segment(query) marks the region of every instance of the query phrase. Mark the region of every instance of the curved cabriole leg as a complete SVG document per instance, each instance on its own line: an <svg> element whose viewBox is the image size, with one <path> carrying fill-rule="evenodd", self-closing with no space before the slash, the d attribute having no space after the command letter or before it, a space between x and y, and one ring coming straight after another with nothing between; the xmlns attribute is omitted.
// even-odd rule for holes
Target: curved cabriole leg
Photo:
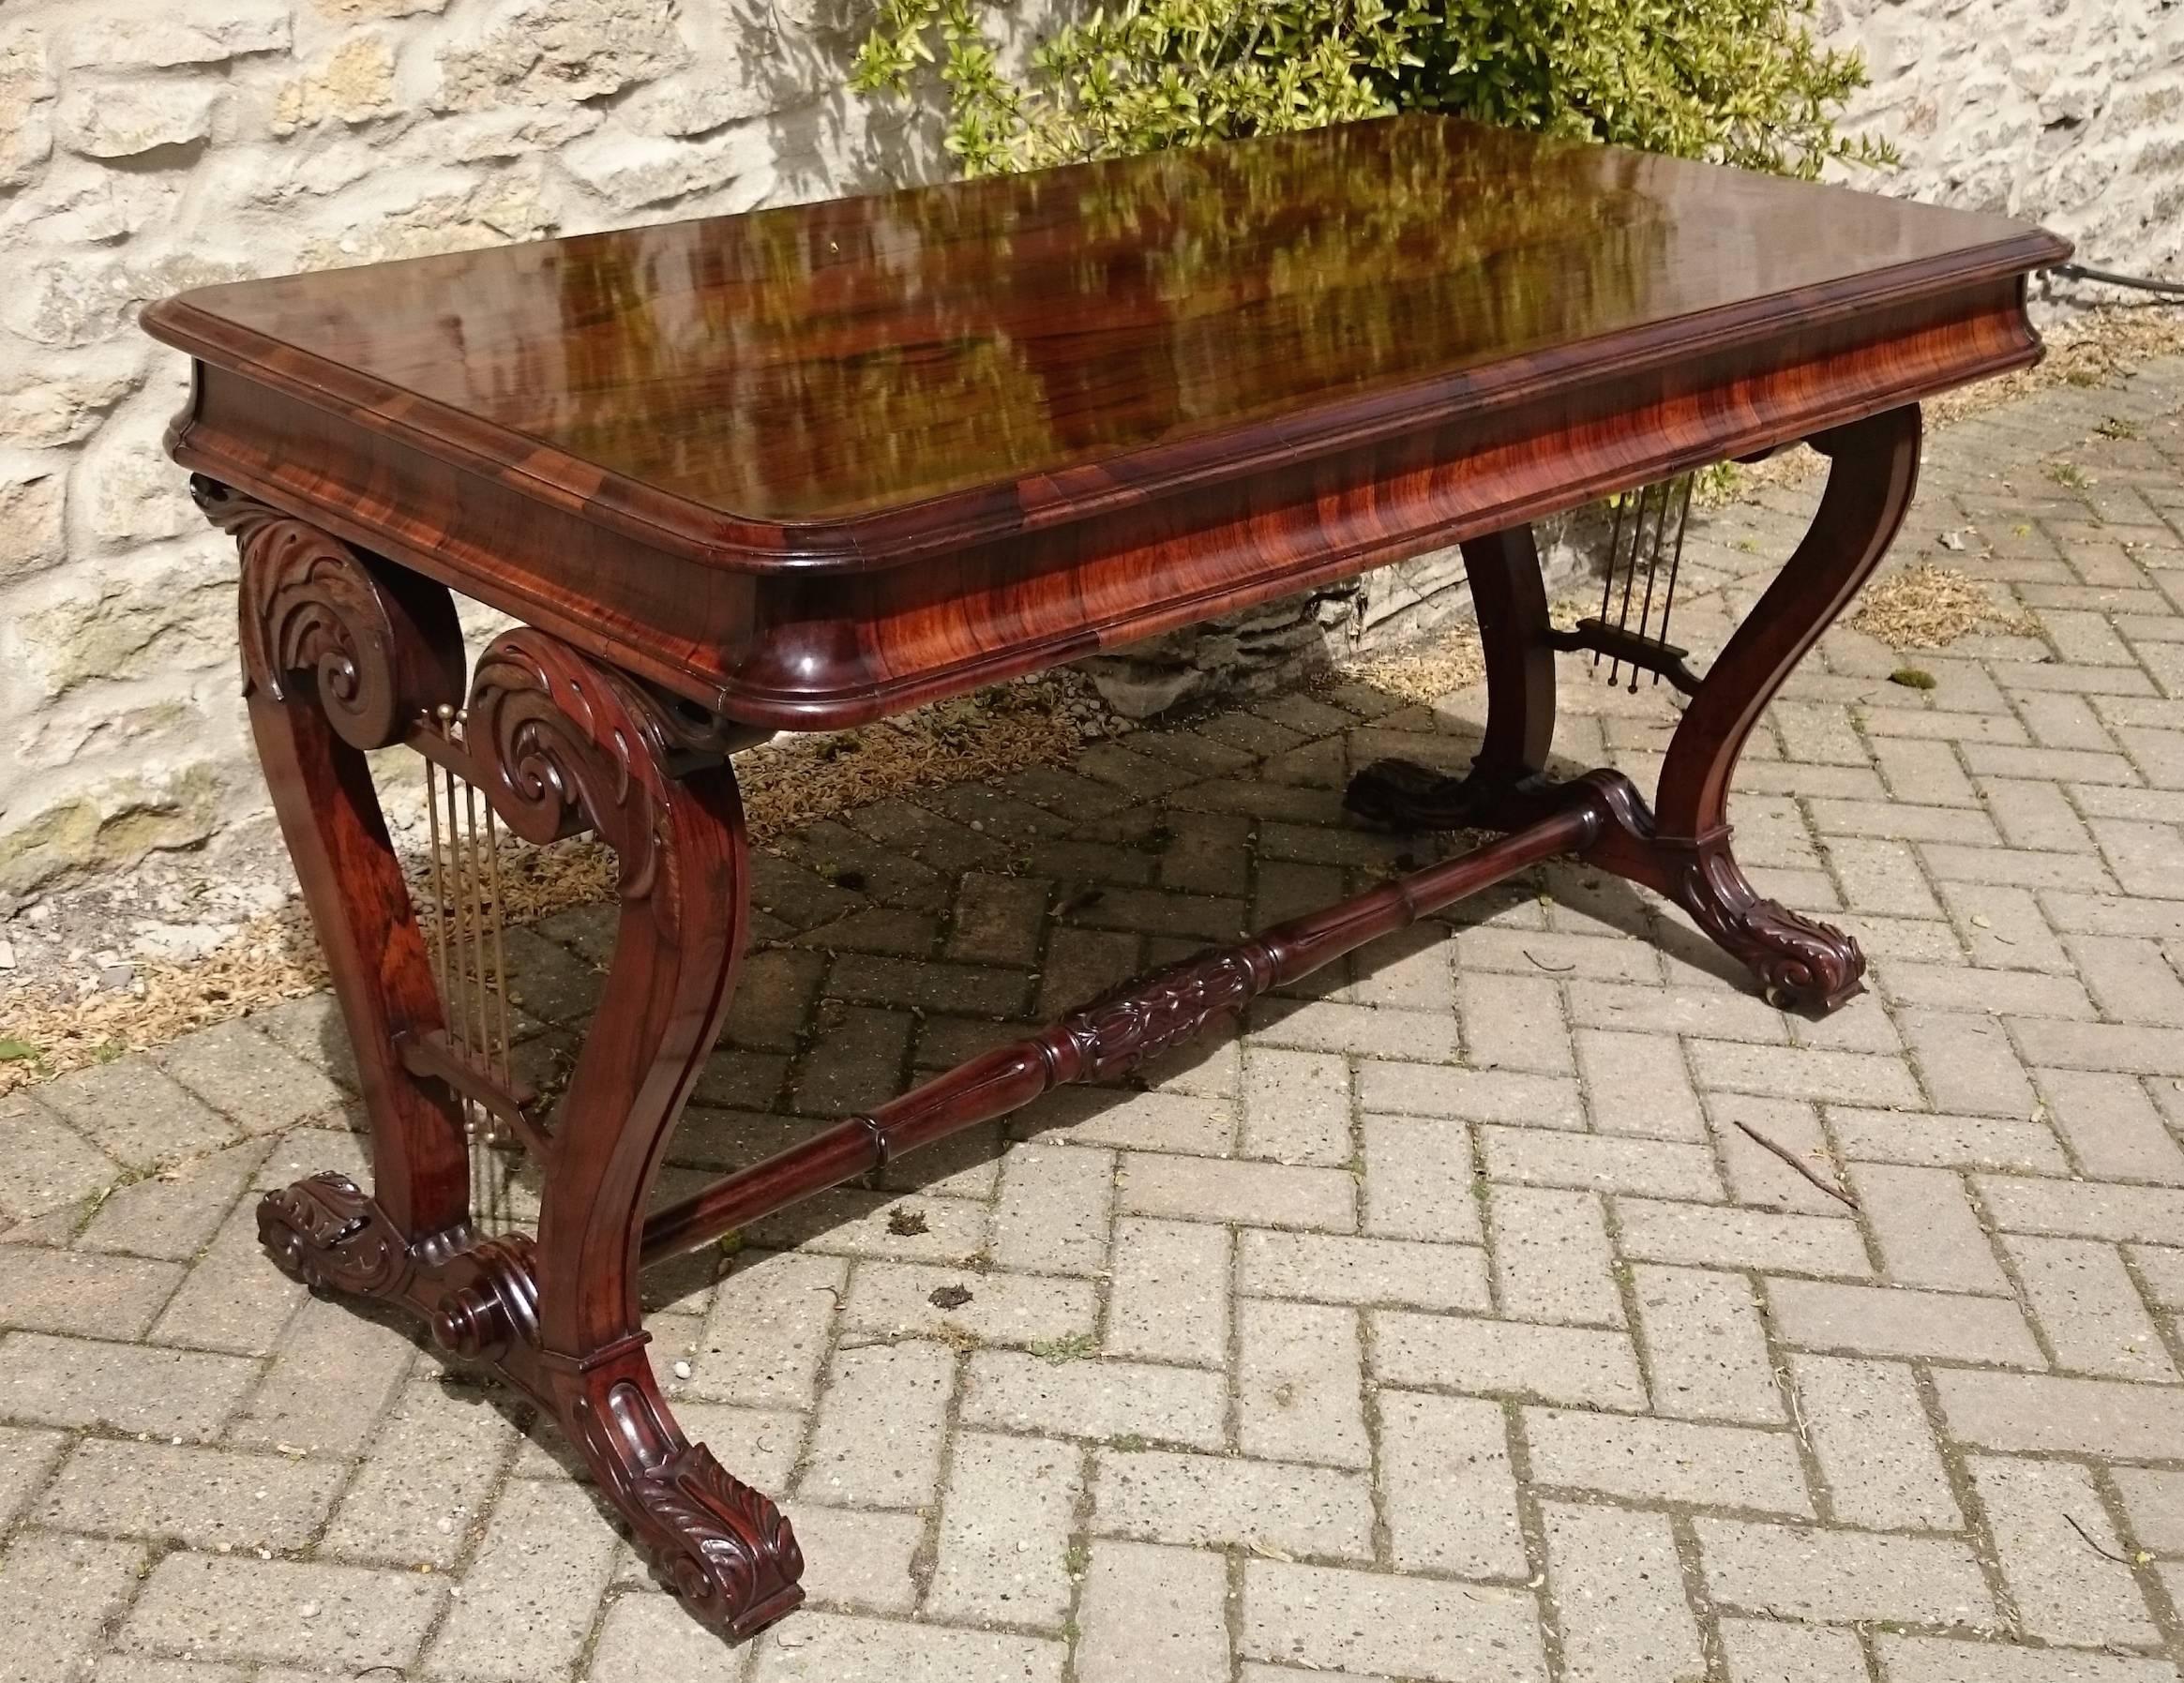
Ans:
<svg viewBox="0 0 2184 1683"><path fill-rule="evenodd" d="M1589 862L1653 889L1680 904L1707 936L1751 969L1770 999L1784 1006L1823 1013L1860 991L1865 960L1854 938L1757 894L1732 854L1726 794L1745 743L1765 707L1878 564L1905 517L1915 488L1921 423L1917 406L1905 406L1815 436L1809 443L1832 460L1826 489L1808 533L1700 683L1672 739L1652 809L1632 802L1584 856ZM1443 778L1403 761L1380 761L1354 778L1345 801L1362 815L1406 828L1518 827L1539 817L1536 771L1544 760L1554 713L1544 608L1535 568L1529 580L1509 577L1526 545L1466 546L1489 659L1488 743L1464 779ZM1512 646L1496 661L1497 642Z"/></svg>
<svg viewBox="0 0 2184 1683"><path fill-rule="evenodd" d="M601 1004L547 1145L540 1235L478 1240L470 1223L467 1141L456 1094L404 1066L399 1047L445 1027L429 964L364 756L463 699L463 652L446 591L225 488L200 481L199 503L242 547L242 643L250 717L279 815L324 948L359 1065L370 1119L375 1185L369 1195L342 1174L323 1174L269 1194L259 1206L261 1241L282 1270L314 1286L398 1302L428 1322L444 1347L494 1370L553 1413L626 1521L657 1576L712 1627L745 1636L798 1604L801 1555L784 1516L682 1434L657 1388L640 1323L637 1273L644 1201L680 1108L725 1018L746 923L746 843L740 802L728 763L691 740L641 687L539 633L510 632L485 651L471 688L464 739L467 766L510 827L541 843L587 825L617 849L622 904L620 939Z"/></svg>
<svg viewBox="0 0 2184 1683"><path fill-rule="evenodd" d="M617 850L621 902L619 939L601 1002L554 1125L534 1271L512 1267L454 1309L464 1332L514 1350L535 1339L535 1383L631 1527L655 1576L707 1624L737 1637L759 1630L800 1602L801 1555L787 1521L769 1499L731 1477L703 1447L686 1441L659 1392L640 1320L639 1255L646 1197L678 1115L725 1018L746 924L747 872L743 811L727 762L690 764L672 723L643 689L541 634L521 630L500 637L481 656L472 688L467 739L494 807L522 834L541 840L561 833L571 810Z"/></svg>
<svg viewBox="0 0 2184 1683"><path fill-rule="evenodd" d="M1845 609L1885 554L1913 500L1920 442L1920 412L1907 405L1817 436L1809 442L1831 461L1824 494L1806 535L1712 664L1671 740L1654 802L1654 833L1647 849L1660 875L1643 879L1681 904L1706 934L1752 969L1771 1000L1815 1013L1830 1010L1861 989L1865 960L1855 938L1756 894L1731 853L1726 795L1741 751L1762 712L1829 625Z"/></svg>

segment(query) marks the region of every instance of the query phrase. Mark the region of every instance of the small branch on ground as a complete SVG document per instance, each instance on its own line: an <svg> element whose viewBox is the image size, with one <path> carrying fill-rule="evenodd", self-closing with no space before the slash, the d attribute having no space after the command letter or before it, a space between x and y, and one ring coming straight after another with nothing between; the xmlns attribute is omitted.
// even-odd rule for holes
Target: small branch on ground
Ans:
<svg viewBox="0 0 2184 1683"><path fill-rule="evenodd" d="M1855 1195L1822 1175L1788 1149L1763 1135L1739 1119L1735 1124L1740 1130L1760 1146L1776 1156L1800 1176L1823 1193L1854 1210L1860 1208Z"/></svg>

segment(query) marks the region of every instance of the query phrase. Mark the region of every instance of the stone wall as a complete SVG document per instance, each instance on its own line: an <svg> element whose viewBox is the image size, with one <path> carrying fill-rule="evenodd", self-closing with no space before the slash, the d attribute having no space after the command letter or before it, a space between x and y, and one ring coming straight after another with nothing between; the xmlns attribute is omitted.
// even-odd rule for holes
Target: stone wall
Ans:
<svg viewBox="0 0 2184 1683"><path fill-rule="evenodd" d="M185 390L182 362L134 328L141 304L184 286L245 275L350 263L873 188L931 165L930 142L842 88L860 18L849 0L9 0L0 6L0 895L23 893L70 868L126 863L149 847L188 844L264 804L240 730L232 628L232 548L199 520L158 440Z"/></svg>
<svg viewBox="0 0 2184 1683"><path fill-rule="evenodd" d="M2077 241L2081 262L2126 273L2184 281L2184 0L1822 0L1818 22L1833 44L1863 51L1872 83L1847 113L1850 125L1891 141L1902 154L1902 168L1884 186L1905 196L2026 217Z"/></svg>
<svg viewBox="0 0 2184 1683"><path fill-rule="evenodd" d="M133 318L143 302L190 284L853 191L933 172L932 139L842 88L866 0L0 0L0 905L68 876L207 838L264 809L235 702L228 546L199 522L158 442L183 392L180 360L143 338ZM2176 0L1836 0L1830 26L1869 43L1883 75L1870 119L1906 149L1906 189L2038 213L2085 238L2088 256L2146 267L2176 263L2184 164L2176 108ZM1354 592L1264 612L1228 635L1106 676L1140 698L1188 691L1444 617L1461 604L1460 572L1431 557Z"/></svg>

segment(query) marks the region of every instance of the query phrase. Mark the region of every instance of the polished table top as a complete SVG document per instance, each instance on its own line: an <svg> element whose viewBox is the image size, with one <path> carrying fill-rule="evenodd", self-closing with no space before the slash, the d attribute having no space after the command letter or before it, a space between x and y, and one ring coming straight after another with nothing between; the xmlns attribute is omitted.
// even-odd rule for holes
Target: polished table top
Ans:
<svg viewBox="0 0 2184 1683"><path fill-rule="evenodd" d="M2001 218L1430 116L1407 116L1211 149L203 289L151 312L152 331L214 362L278 364L302 386L552 478L586 470L607 495L698 541L737 528L757 551L881 550L887 516L914 505L927 532L1006 488L1015 502L1067 495L1071 472L1093 466L1146 488L1163 474L1365 432L1490 396L1499 383L1675 352L2053 262L2068 248L2039 230Z"/></svg>
<svg viewBox="0 0 2184 1683"><path fill-rule="evenodd" d="M1916 203L1424 115L900 193L203 289L151 307L145 327L197 358L195 389L168 443L190 469L565 639L725 718L761 729L837 728L1333 581L1700 466L1815 436L2036 359L2025 277L2070 248L2036 227Z"/></svg>

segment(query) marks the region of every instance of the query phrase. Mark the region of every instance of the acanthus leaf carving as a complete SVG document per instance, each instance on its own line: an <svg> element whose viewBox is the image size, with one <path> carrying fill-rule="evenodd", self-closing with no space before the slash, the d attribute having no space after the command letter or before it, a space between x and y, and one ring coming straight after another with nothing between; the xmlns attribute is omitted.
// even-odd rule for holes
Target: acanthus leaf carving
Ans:
<svg viewBox="0 0 2184 1683"><path fill-rule="evenodd" d="M703 1444L686 1445L636 1480L633 1494L660 1533L645 1549L649 1567L664 1586L681 1598L702 1621L740 1635L760 1627L802 1598L797 1585L804 1559L788 1520L768 1497L731 1476Z"/></svg>
<svg viewBox="0 0 2184 1683"><path fill-rule="evenodd" d="M1197 1037L1215 1018L1239 1015L1250 1000L1273 984L1273 968L1253 944L1249 947L1207 953L1173 964L1096 999L1058 1025L1056 1032L1076 1048L1081 1066L1080 1079L1104 1079L1124 1073Z"/></svg>
<svg viewBox="0 0 2184 1683"><path fill-rule="evenodd" d="M269 1194L259 1204L257 1217L261 1243L282 1271L316 1289L334 1289L368 1296L398 1295L414 1267L407 1243L372 1199L346 1176L330 1170Z"/></svg>
<svg viewBox="0 0 2184 1683"><path fill-rule="evenodd" d="M1805 1010L1830 1009L1858 990L1866 962L1854 937L1756 894L1724 842L1701 846L1683 864L1674 883L1676 896L1706 934L1753 969L1771 1003Z"/></svg>

